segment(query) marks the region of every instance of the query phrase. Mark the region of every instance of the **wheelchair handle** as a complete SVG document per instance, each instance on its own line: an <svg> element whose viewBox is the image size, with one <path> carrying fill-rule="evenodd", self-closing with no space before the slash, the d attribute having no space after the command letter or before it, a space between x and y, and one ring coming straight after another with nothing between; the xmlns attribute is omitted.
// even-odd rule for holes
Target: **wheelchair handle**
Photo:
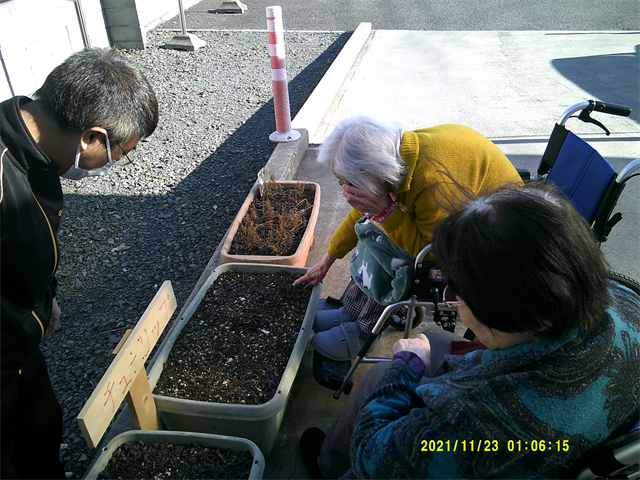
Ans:
<svg viewBox="0 0 640 480"><path fill-rule="evenodd" d="M631 113L631 108L623 105L619 105L615 104L596 101L594 105L594 110L600 112L613 115L628 117Z"/></svg>
<svg viewBox="0 0 640 480"><path fill-rule="evenodd" d="M583 120L598 124L590 118L589 115L593 110L603 113L621 116L629 116L631 113L631 108L626 106L591 100L580 102L568 108L560 117L557 123L561 126L564 126L569 118L577 112L582 112Z"/></svg>

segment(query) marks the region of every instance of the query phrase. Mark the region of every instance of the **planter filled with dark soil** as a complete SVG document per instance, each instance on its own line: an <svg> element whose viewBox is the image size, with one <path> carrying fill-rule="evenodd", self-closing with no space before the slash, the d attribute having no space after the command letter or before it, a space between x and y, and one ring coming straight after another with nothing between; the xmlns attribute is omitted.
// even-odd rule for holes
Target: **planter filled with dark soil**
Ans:
<svg viewBox="0 0 640 480"><path fill-rule="evenodd" d="M257 446L249 440L235 437L198 433L158 431L130 431L121 434L110 441L87 474L85 479L145 479L149 478L178 479L261 479L265 468L264 456Z"/></svg>
<svg viewBox="0 0 640 480"><path fill-rule="evenodd" d="M291 181L270 181L264 185L264 193L260 196L259 184L254 185L231 225L221 250L220 257L223 262L262 263L304 266L311 246L320 205L320 186L313 182Z"/></svg>
<svg viewBox="0 0 640 480"><path fill-rule="evenodd" d="M252 439L267 456L277 435L292 385L309 339L321 287L292 287L291 283L307 270L302 267L256 264L224 264L217 268L195 297L159 350L149 376L157 409L169 429L230 435Z"/></svg>

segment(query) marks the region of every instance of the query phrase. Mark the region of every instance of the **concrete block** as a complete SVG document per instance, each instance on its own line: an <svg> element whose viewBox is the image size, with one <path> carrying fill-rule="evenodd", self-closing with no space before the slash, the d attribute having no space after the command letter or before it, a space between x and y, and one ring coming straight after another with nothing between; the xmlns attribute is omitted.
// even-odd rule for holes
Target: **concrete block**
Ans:
<svg viewBox="0 0 640 480"><path fill-rule="evenodd" d="M98 0L83 0L83 11L86 31L90 46L95 47L109 47L109 39L101 6Z"/></svg>
<svg viewBox="0 0 640 480"><path fill-rule="evenodd" d="M45 33L58 29L73 22L78 23L74 5L68 1L60 0L53 0L49 2L40 1L28 2L11 2L18 6L13 9L1 9L0 14L0 38L4 37L6 31L10 41L2 41L3 46L19 43L23 44L34 41ZM39 12L35 16L34 12Z"/></svg>
<svg viewBox="0 0 640 480"><path fill-rule="evenodd" d="M61 28L43 37L37 42L32 43L26 47L27 57L32 66L33 73L38 80L38 88L51 70L74 52L83 48L82 38L78 28L77 32L72 32L65 28Z"/></svg>
<svg viewBox="0 0 640 480"><path fill-rule="evenodd" d="M0 76L0 102L13 96L8 82L3 72Z"/></svg>
<svg viewBox="0 0 640 480"><path fill-rule="evenodd" d="M69 24L65 29L65 30L69 45L70 45L73 52L82 50L85 46L83 38L81 29L79 24Z"/></svg>
<svg viewBox="0 0 640 480"><path fill-rule="evenodd" d="M139 28L129 27L110 27L110 34L112 42L119 48L134 48L139 49L144 48L144 40L141 32ZM129 46L124 47L125 44ZM136 46L130 46L132 45L138 45Z"/></svg>
<svg viewBox="0 0 640 480"><path fill-rule="evenodd" d="M3 57L15 95L29 95L39 87L39 81L36 81L30 62L28 60L26 49L22 47L8 52L2 51Z"/></svg>
<svg viewBox="0 0 640 480"><path fill-rule="evenodd" d="M105 10L104 15L107 24L109 28L116 27L134 27L139 28L140 24L138 19L138 15L135 7L126 7L128 8L111 9Z"/></svg>
<svg viewBox="0 0 640 480"><path fill-rule="evenodd" d="M12 22L6 22L2 21L0 24L0 44L3 54L14 50L20 46L18 39L24 38L22 26L20 24ZM0 9L0 19L4 13L4 10Z"/></svg>
<svg viewBox="0 0 640 480"><path fill-rule="evenodd" d="M217 8L208 10L208 13L223 14L242 14L247 10L247 6L238 0L226 0Z"/></svg>
<svg viewBox="0 0 640 480"><path fill-rule="evenodd" d="M173 37L169 42L162 46L162 48L174 49L188 51L194 51L206 45L206 42L201 39L193 34L178 34Z"/></svg>
<svg viewBox="0 0 640 480"><path fill-rule="evenodd" d="M112 9L131 8L136 8L136 0L102 0L102 6L105 11Z"/></svg>
<svg viewBox="0 0 640 480"><path fill-rule="evenodd" d="M122 49L142 50L146 47L144 47L144 43L140 41L135 41L129 42L125 41L121 41L115 42L114 40L114 44L117 48Z"/></svg>
<svg viewBox="0 0 640 480"><path fill-rule="evenodd" d="M30 2L24 2L28 8L23 12L22 23L25 30L29 37L33 37L34 33L38 35L43 32L52 30L63 25L79 24L75 7L75 3L64 0L54 0L49 2L45 1L38 1L36 6ZM35 16L34 12L39 12Z"/></svg>
<svg viewBox="0 0 640 480"><path fill-rule="evenodd" d="M298 132L301 134L299 139L295 141L287 143L279 143L266 164L264 170L267 175L273 173L275 178L279 180L288 180L293 179L304 156L308 146L308 132L304 129L298 129Z"/></svg>

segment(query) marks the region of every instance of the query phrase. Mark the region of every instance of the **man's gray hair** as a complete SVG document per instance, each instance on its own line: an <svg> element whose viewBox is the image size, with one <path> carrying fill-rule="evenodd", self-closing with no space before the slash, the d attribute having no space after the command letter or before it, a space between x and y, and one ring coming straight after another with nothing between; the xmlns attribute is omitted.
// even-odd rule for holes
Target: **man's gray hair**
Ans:
<svg viewBox="0 0 640 480"><path fill-rule="evenodd" d="M110 140L115 144L125 143L133 139L141 139L152 134L158 124L158 102L152 87L140 69L134 65L115 49L90 48L74 53L50 72L41 88L35 92L34 98L42 102L54 119L58 127L65 131L80 133L92 127L101 127L107 130Z"/></svg>
<svg viewBox="0 0 640 480"><path fill-rule="evenodd" d="M382 121L363 114L358 114L342 120L327 137L320 148L318 161L322 163L328 163L332 171L337 177L350 183L360 189L382 196L388 193L388 187L395 191L403 181L405 172L404 163L399 152L403 131L403 127L399 123Z"/></svg>

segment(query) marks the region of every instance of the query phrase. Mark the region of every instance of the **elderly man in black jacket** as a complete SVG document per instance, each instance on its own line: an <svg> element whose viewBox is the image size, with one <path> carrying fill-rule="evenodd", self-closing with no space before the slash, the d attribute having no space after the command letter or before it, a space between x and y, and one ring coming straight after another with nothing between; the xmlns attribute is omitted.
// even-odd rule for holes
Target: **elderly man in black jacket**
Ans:
<svg viewBox="0 0 640 480"><path fill-rule="evenodd" d="M154 91L145 77L114 49L87 49L72 55L51 72L33 99L21 95L0 103L0 168L1 304L1 478L65 478L64 470L59 459L62 425L61 411L50 383L44 359L38 345L51 335L59 320L60 312L56 300L56 272L59 256L56 234L59 228L63 197L59 176L77 180L87 176L104 174L112 161L116 161L137 145L138 141L154 132L158 119L158 105Z"/></svg>

